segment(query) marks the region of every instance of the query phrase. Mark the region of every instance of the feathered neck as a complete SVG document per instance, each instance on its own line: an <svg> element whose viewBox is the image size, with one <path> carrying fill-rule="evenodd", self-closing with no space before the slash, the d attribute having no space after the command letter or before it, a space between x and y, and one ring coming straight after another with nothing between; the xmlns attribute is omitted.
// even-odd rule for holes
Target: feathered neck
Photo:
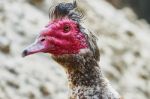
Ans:
<svg viewBox="0 0 150 99"><path fill-rule="evenodd" d="M99 88L103 89L103 87L105 87L107 83L105 79L102 74L101 70L96 59L94 57L90 50L84 49L81 53L72 55L68 55L53 57L54 59L55 60L63 66L67 74L68 74L69 86L71 90L71 98L69 99L84 99L82 98L80 98L84 95L88 96L89 95L93 95L93 96L97 94L97 97L99 97L100 93L101 93ZM88 93L88 90L86 88L90 89L91 93ZM88 99L89 98L84 98L86 99ZM92 99L91 97L90 99ZM94 97L93 99L95 99Z"/></svg>
<svg viewBox="0 0 150 99"><path fill-rule="evenodd" d="M96 85L96 84L101 82L101 80L102 74L99 66L96 59L94 57L90 50L86 49L84 49L78 54L66 55L54 57L53 58L64 67L68 75L69 80L72 84L74 86L89 86Z"/></svg>

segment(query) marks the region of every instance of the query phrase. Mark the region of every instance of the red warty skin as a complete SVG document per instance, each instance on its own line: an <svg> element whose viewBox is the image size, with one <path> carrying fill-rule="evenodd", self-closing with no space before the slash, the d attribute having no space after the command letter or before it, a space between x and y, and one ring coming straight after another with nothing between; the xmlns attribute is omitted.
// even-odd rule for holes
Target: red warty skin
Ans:
<svg viewBox="0 0 150 99"><path fill-rule="evenodd" d="M68 18L64 18L57 20L59 19L54 20L51 22L46 26L42 29L38 37L35 42L28 47L24 50L23 56L25 56L36 53L40 52L49 53L50 53L57 56L57 55L70 54L78 54L81 49L88 48L88 46L85 35L82 33L81 33L78 25L79 24L74 21Z"/></svg>

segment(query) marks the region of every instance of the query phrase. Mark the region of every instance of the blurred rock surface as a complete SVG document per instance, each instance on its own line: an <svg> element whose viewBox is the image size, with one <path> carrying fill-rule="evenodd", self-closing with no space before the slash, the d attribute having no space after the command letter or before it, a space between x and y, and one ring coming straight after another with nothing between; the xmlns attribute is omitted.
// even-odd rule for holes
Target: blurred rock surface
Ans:
<svg viewBox="0 0 150 99"><path fill-rule="evenodd" d="M137 14L140 19L144 19L142 18L146 19L150 24L150 12L149 14L150 6L150 0L105 0L107 1L117 8L120 8L118 9L123 8L127 6L133 9L133 11Z"/></svg>

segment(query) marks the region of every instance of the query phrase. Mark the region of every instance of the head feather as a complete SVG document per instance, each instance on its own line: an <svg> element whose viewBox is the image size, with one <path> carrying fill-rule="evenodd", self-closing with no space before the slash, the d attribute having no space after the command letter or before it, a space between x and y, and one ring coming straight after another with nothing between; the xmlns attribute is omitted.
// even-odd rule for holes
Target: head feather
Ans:
<svg viewBox="0 0 150 99"><path fill-rule="evenodd" d="M100 60L100 53L97 43L97 38L94 33L93 33L87 29L83 27L80 25L79 27L81 32L85 34L88 44L90 49L93 54L94 58L98 61Z"/></svg>
<svg viewBox="0 0 150 99"><path fill-rule="evenodd" d="M52 19L59 19L65 17L67 17L73 20L78 22L82 19L83 15L83 14L78 11L77 8L77 2L75 1L72 3L63 3L65 2L61 3L60 3L55 6L50 8L49 18L50 17Z"/></svg>

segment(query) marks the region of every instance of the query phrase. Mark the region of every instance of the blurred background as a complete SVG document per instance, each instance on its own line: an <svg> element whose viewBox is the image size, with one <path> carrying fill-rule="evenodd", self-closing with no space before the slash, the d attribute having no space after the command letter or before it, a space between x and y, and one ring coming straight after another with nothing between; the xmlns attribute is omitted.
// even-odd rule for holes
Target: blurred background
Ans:
<svg viewBox="0 0 150 99"><path fill-rule="evenodd" d="M109 79L113 87L126 99L150 99L150 24L149 26L150 18L150 0L77 0L80 9L85 15L84 19L82 23L86 25L89 29L96 33L98 38L98 45L100 49L101 55L100 64L106 77ZM0 0L0 99L67 99L68 93L67 88L68 88L66 75L63 69L55 62L51 59L50 55L46 54L38 54L34 55L24 58L21 57L21 53L24 48L31 43L32 43L38 34L42 27L44 27L50 20L48 16L50 6L57 2L70 1L68 0L12 0Z"/></svg>

